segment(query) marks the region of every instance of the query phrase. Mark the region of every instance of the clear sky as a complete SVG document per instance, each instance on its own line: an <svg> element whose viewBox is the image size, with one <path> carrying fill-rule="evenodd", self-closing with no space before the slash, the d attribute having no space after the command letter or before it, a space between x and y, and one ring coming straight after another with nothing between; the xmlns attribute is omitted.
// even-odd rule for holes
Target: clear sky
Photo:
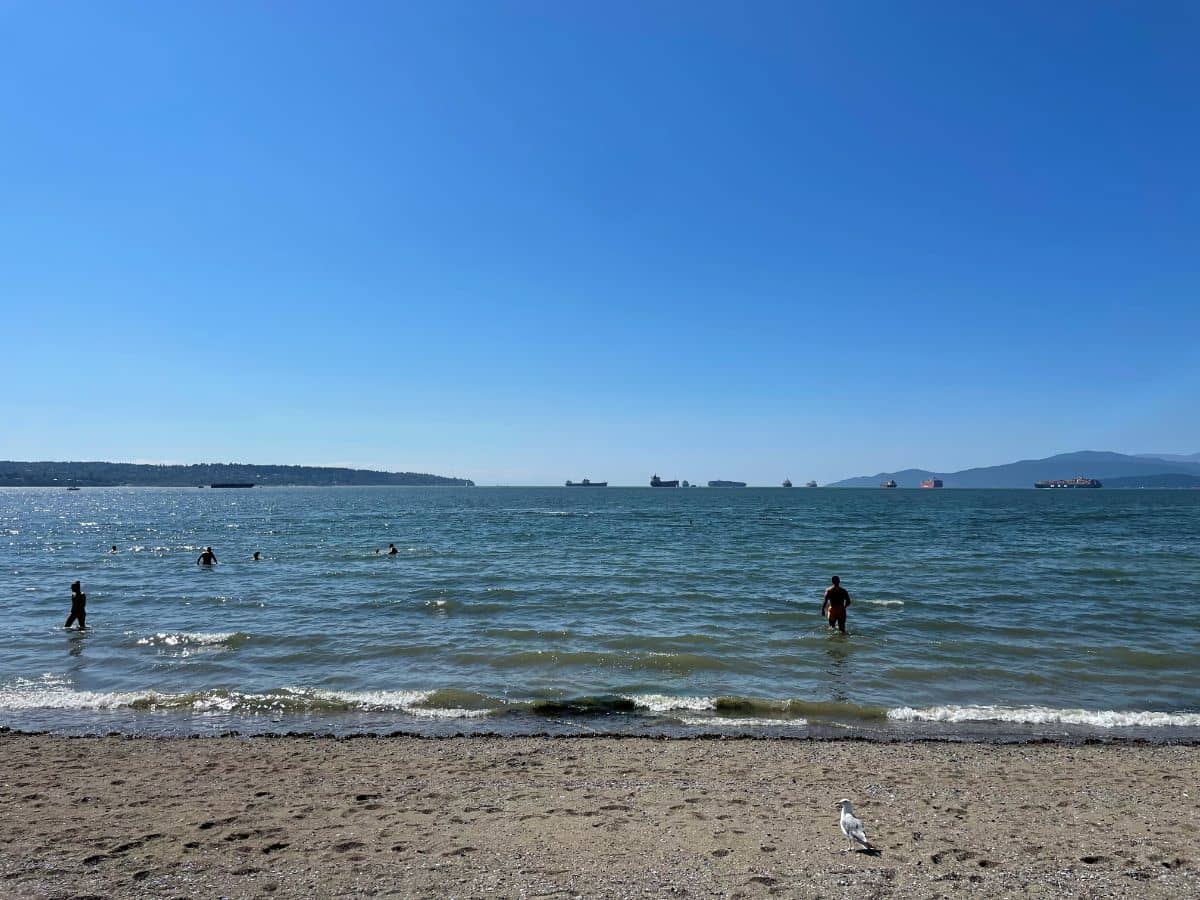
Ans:
<svg viewBox="0 0 1200 900"><path fill-rule="evenodd" d="M1200 449L1200 14L1196 3L730 2L0 3L0 374L0 458L344 464L468 476L482 483L555 483L584 476L640 485L654 472L683 479L822 480L911 466L948 470L1078 449L1193 452Z"/></svg>

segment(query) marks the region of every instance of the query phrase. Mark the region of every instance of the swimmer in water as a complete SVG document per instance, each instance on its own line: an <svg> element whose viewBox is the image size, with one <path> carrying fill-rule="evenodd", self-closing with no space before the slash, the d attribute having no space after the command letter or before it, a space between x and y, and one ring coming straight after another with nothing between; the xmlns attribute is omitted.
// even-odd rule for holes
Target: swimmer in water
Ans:
<svg viewBox="0 0 1200 900"><path fill-rule="evenodd" d="M110 551L110 553L117 553L118 551L117 547L116 545L112 545Z"/></svg>
<svg viewBox="0 0 1200 900"><path fill-rule="evenodd" d="M81 589L81 583L77 580L71 584L71 612L63 627L69 629L74 622L78 622L80 631L85 630L86 608L86 596Z"/></svg>
<svg viewBox="0 0 1200 900"><path fill-rule="evenodd" d="M210 566L217 563L217 559L211 547L206 547L197 560L197 565Z"/></svg>
<svg viewBox="0 0 1200 900"><path fill-rule="evenodd" d="M259 551L255 551L252 558L253 561L261 561L261 556Z"/></svg>
<svg viewBox="0 0 1200 900"><path fill-rule="evenodd" d="M822 615L828 617L828 624L830 628L838 628L842 633L846 633L846 609L852 602L849 594L840 584L840 577L835 574L832 578L832 584L825 590L821 611Z"/></svg>
<svg viewBox="0 0 1200 900"><path fill-rule="evenodd" d="M388 555L398 555L398 551L394 544L389 544Z"/></svg>

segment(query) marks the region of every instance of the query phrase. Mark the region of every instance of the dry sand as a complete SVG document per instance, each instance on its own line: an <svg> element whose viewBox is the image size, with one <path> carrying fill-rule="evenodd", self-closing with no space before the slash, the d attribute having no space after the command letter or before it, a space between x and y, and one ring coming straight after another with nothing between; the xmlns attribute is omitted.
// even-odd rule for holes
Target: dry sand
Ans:
<svg viewBox="0 0 1200 900"><path fill-rule="evenodd" d="M852 896L1200 896L1200 746L882 744L847 742L508 738L334 740L308 737L177 739L71 738L0 733L0 896L144 896L317 897L371 894L432 897ZM844 852L834 801L851 796L881 856Z"/></svg>

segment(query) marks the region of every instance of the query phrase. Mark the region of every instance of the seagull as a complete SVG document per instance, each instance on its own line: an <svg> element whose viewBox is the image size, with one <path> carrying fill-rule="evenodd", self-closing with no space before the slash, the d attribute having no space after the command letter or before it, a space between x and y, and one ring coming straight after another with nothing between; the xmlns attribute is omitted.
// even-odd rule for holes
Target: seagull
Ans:
<svg viewBox="0 0 1200 900"><path fill-rule="evenodd" d="M841 807L841 813L839 819L839 824L842 831L846 836L850 843L848 850L852 851L856 849L855 844L861 846L865 851L878 853L877 849L867 840L862 822L853 813L851 800L843 799L834 804Z"/></svg>

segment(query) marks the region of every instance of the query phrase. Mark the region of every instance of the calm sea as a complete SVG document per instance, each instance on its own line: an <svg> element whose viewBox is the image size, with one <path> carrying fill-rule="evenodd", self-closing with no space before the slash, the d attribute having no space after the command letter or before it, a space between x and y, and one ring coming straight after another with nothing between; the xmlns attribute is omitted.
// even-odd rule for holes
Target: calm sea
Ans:
<svg viewBox="0 0 1200 900"><path fill-rule="evenodd" d="M1196 740L1200 727L1200 491L1030 491L771 489L361 488L215 490L191 489L0 489L0 726L60 730L172 733L321 731L722 733L911 735L1131 735ZM848 635L830 634L818 614L821 593L835 572L853 595ZM88 632L64 632L71 580L79 578L88 596ZM212 545L220 564L207 571L194 563L203 546Z"/></svg>

